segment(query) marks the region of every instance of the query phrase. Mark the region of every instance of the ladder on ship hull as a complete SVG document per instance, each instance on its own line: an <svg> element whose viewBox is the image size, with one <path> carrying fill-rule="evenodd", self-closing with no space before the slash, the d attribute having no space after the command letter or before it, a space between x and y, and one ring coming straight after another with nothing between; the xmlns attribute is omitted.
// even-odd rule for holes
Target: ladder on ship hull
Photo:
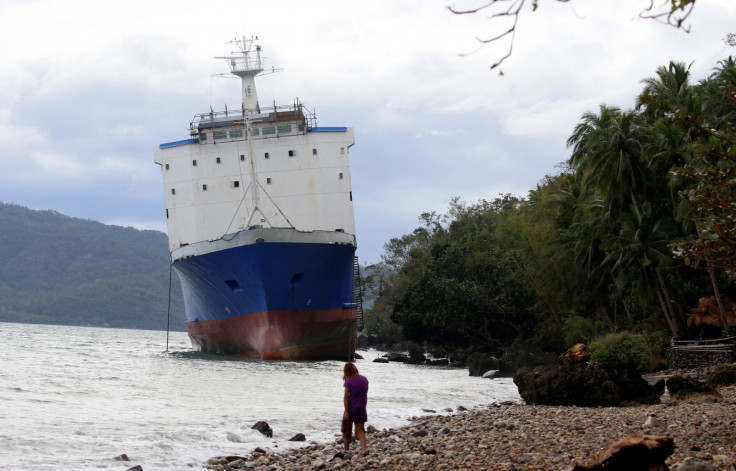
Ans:
<svg viewBox="0 0 736 471"><path fill-rule="evenodd" d="M364 326L363 319L362 292L362 288L360 272L360 267L357 255L354 257L353 282L353 287L354 295L357 311L357 330L362 331Z"/></svg>

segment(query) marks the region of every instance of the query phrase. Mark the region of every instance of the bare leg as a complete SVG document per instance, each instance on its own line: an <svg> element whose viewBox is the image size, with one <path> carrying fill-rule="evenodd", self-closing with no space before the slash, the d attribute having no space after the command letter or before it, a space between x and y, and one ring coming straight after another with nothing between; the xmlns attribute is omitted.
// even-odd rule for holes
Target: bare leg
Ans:
<svg viewBox="0 0 736 471"><path fill-rule="evenodd" d="M360 443L361 447L361 454L364 455L366 454L366 436L364 427L364 423L355 423L355 434Z"/></svg>
<svg viewBox="0 0 736 471"><path fill-rule="evenodd" d="M343 440L344 450L348 451L351 443L353 439L352 434L349 430L349 432L343 434Z"/></svg>

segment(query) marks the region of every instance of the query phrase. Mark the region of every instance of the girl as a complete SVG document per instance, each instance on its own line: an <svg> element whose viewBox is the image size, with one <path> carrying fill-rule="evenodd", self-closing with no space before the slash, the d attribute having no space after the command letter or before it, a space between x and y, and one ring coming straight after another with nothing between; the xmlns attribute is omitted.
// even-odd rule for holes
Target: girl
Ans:
<svg viewBox="0 0 736 471"><path fill-rule="evenodd" d="M343 436L344 449L349 451L349 445L352 440L351 427L351 423L355 423L355 434L361 445L361 455L367 455L366 444L366 439L364 426L367 419L367 414L366 407L367 403L368 381L366 377L359 374L357 367L352 363L346 363L344 367L344 373L343 377L344 383L344 412L343 419L346 425L342 430Z"/></svg>

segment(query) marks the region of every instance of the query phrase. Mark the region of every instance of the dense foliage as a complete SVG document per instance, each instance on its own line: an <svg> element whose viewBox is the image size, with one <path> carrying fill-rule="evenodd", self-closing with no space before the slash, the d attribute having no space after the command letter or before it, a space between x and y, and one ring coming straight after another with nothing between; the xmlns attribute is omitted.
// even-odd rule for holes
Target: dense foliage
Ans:
<svg viewBox="0 0 736 471"><path fill-rule="evenodd" d="M148 329L166 329L168 300L169 270L167 240L165 234L155 231L142 231L129 227L109 226L98 222L73 218L51 211L35 211L16 205L0 203L0 321L70 325L85 325ZM181 290L175 274L172 289L171 330L185 330Z"/></svg>
<svg viewBox="0 0 736 471"><path fill-rule="evenodd" d="M644 370L647 365L647 347L646 338L641 334L636 334L626 331L608 334L591 341L590 352L591 360L601 364L606 367L617 367L621 366L632 367L638 370Z"/></svg>
<svg viewBox="0 0 736 471"><path fill-rule="evenodd" d="M490 351L520 338L554 351L578 341L589 342L603 335L623 330L661 342L669 337L690 337L699 333L687 331L686 318L701 297L736 294L736 60L729 58L719 63L710 77L694 84L687 65L675 61L656 70L655 76L643 80L643 89L631 110L601 104L597 111L585 113L567 141L571 154L559 174L547 176L524 199L506 195L469 205L453 198L446 214L424 213L420 218L422 225L413 232L388 242L378 271L381 275L374 306L365 313L369 332L396 340L398 327L407 339L443 347Z"/></svg>

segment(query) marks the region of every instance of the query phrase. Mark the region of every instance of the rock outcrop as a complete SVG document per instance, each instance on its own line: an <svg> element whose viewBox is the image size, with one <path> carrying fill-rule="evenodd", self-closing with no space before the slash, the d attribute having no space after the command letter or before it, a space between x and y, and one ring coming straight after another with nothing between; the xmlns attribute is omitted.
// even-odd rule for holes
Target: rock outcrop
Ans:
<svg viewBox="0 0 736 471"><path fill-rule="evenodd" d="M411 364L425 364L426 360L425 354L423 350L419 348L413 348L409 350L409 354L406 363Z"/></svg>
<svg viewBox="0 0 736 471"><path fill-rule="evenodd" d="M481 376L485 373L491 370L500 370L502 369L500 360L494 357L488 356L484 356L480 357L471 357L469 360L469 376Z"/></svg>
<svg viewBox="0 0 736 471"><path fill-rule="evenodd" d="M624 402L657 403L663 391L663 382L651 387L637 371L628 369L605 369L596 363L578 364L568 366L560 365L521 369L513 378L521 396L527 403L534 404L580 406L616 406Z"/></svg>
<svg viewBox="0 0 736 471"><path fill-rule="evenodd" d="M711 369L705 379L705 383L712 388L716 388L720 386L728 386L736 384L736 365L729 363L725 363Z"/></svg>
<svg viewBox="0 0 736 471"><path fill-rule="evenodd" d="M409 359L409 357L405 354L400 352L392 351L383 356L390 362L399 362L406 363Z"/></svg>
<svg viewBox="0 0 736 471"><path fill-rule="evenodd" d="M675 400L699 400L706 396L720 398L720 395L716 389L701 381L677 375L667 378L666 385L672 399Z"/></svg>

